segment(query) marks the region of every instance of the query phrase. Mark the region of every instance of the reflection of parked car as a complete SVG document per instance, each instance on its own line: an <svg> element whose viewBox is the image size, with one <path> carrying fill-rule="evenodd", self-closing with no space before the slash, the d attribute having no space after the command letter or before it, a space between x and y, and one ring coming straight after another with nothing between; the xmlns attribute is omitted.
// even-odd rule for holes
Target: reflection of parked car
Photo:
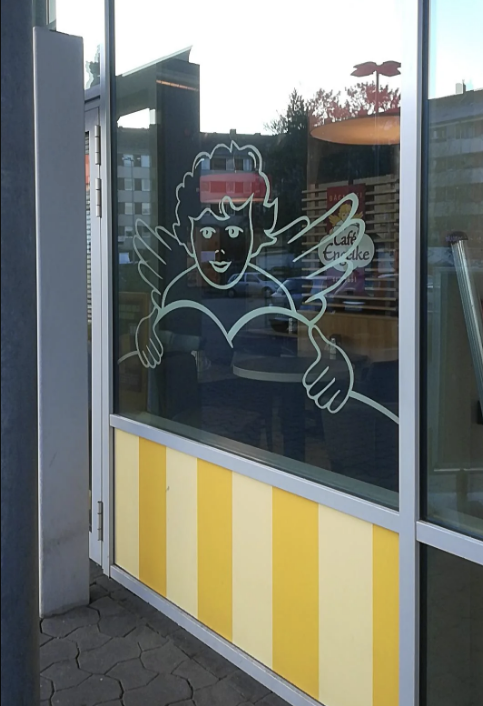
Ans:
<svg viewBox="0 0 483 706"><path fill-rule="evenodd" d="M289 304L286 294L284 290L288 291L295 305L296 309L299 309L304 302L310 295L314 284L312 280L306 277L296 277L285 280L281 286L273 293L270 300L270 304L273 306L288 308Z"/></svg>
<svg viewBox="0 0 483 706"><path fill-rule="evenodd" d="M307 300L311 297L327 288L333 281L329 278L320 276L312 278L301 276L285 280L272 296L270 302L271 306L278 306L286 308L290 305L284 290L288 291L292 299L297 310L304 308L311 308L316 304L306 304ZM328 294L329 300L331 295Z"/></svg>
<svg viewBox="0 0 483 706"><path fill-rule="evenodd" d="M227 291L228 296L232 297L237 296L263 296L268 297L275 291L276 287L275 283L259 274L254 272L252 273L244 273L238 282L231 287ZM234 274L229 278L228 283L229 284L238 278L240 274Z"/></svg>
<svg viewBox="0 0 483 706"><path fill-rule="evenodd" d="M290 309L290 304L286 292L288 292L297 310L302 309L307 299L315 292L314 280L302 276L286 279L278 289L274 292L270 298L270 307L280 307L284 309ZM270 323L273 328L278 331L286 331L289 326L289 318L285 314L277 313L270 316Z"/></svg>
<svg viewBox="0 0 483 706"><path fill-rule="evenodd" d="M325 276L319 276L312 278L301 276L285 280L283 283L270 298L270 306L288 309L290 306L285 290L288 291L297 311L320 311L321 305L319 301L307 302L310 298L325 290L333 284L333 278ZM270 316L270 321L273 327L279 330L286 330L288 326L288 319L287 315L279 313ZM333 295L332 291L326 296L326 300L330 301Z"/></svg>

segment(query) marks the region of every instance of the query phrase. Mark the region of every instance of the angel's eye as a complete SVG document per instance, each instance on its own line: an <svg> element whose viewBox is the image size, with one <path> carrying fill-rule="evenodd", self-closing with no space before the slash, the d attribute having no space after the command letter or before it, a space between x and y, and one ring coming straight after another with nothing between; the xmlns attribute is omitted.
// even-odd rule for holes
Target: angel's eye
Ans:
<svg viewBox="0 0 483 706"><path fill-rule="evenodd" d="M242 227L232 225L225 228L226 232L227 231L230 238L237 238L243 231Z"/></svg>
<svg viewBox="0 0 483 706"><path fill-rule="evenodd" d="M200 232L205 239L209 239L216 233L216 229L212 227L203 227Z"/></svg>

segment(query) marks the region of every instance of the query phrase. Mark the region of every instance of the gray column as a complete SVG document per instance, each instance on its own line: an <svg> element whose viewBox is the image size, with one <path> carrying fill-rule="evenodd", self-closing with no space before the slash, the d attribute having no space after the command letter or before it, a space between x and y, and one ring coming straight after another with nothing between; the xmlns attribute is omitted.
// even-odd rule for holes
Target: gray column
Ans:
<svg viewBox="0 0 483 706"><path fill-rule="evenodd" d="M36 248L35 235L32 22L32 0L2 0L1 15L1 106L2 118L1 155L1 505L1 704L20 706L35 706L39 701L38 553L37 398L36 303Z"/></svg>
<svg viewBox="0 0 483 706"><path fill-rule="evenodd" d="M39 438L40 613L41 617L89 603L89 480L87 294L86 189L85 179L83 42L81 38L36 27L34 31L34 84L36 167L38 324Z"/></svg>

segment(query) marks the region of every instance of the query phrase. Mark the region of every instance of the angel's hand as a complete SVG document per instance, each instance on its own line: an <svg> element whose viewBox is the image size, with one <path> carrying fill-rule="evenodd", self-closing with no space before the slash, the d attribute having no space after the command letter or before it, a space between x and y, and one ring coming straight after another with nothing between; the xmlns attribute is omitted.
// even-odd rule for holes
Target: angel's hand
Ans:
<svg viewBox="0 0 483 706"><path fill-rule="evenodd" d="M158 311L154 310L149 316L141 320L136 331L136 346L139 357L145 368L154 368L158 366L161 362L164 351L163 346L157 334L156 327L157 327L156 320Z"/></svg>
<svg viewBox="0 0 483 706"><path fill-rule="evenodd" d="M326 409L331 413L337 413L346 403L353 386L353 371L352 366L341 349L336 345L325 338L316 326L310 326L309 331L309 337L313 344L317 355L315 360L309 367L304 375L303 382L309 398L313 400L320 409ZM339 353L336 360L335 354Z"/></svg>

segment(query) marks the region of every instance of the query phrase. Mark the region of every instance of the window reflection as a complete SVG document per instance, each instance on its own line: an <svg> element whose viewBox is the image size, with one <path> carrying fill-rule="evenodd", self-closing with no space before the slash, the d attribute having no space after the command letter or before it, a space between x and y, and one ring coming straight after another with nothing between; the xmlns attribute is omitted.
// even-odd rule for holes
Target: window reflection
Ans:
<svg viewBox="0 0 483 706"><path fill-rule="evenodd" d="M429 64L429 99L427 103L427 133L425 137L427 185L425 211L425 231L426 240L424 293L426 312L425 351L427 378L427 467L424 513L429 519L483 537L483 181L483 75L480 58L480 42L476 40L473 28L461 20L463 9L456 15L445 0L439 0L431 5ZM458 57L448 74L441 69L448 64L446 39L451 25L451 54L458 47ZM467 12L483 23L483 8L480 4L465 0L463 4ZM455 74L455 65L462 73Z"/></svg>
<svg viewBox="0 0 483 706"><path fill-rule="evenodd" d="M389 61L360 62L360 46L333 73L316 69L305 49L284 78L284 90L258 102L265 80L263 61L270 47L279 59L292 32L288 18L260 50L259 67L247 84L254 53L232 43L225 53L202 30L208 19L194 11L200 23L193 48L170 52L167 38L140 49L141 54L163 45L169 56L134 71L125 33L127 5L117 0L117 77L118 277L118 352L117 408L120 413L258 459L282 469L391 505L397 505L398 372L399 62ZM381 3L373 1L374 18L363 12L368 48L375 59L371 32L392 58L395 46L377 32ZM156 15L156 3L141 3L151 24ZM183 29L173 28L175 34L189 38L192 19L187 19ZM262 28L268 17L263 7L254 14ZM314 79L302 88L292 89L309 73ZM231 81L224 82L226 65L230 65ZM327 88L316 83L319 72ZM277 83L279 71L270 71Z"/></svg>

